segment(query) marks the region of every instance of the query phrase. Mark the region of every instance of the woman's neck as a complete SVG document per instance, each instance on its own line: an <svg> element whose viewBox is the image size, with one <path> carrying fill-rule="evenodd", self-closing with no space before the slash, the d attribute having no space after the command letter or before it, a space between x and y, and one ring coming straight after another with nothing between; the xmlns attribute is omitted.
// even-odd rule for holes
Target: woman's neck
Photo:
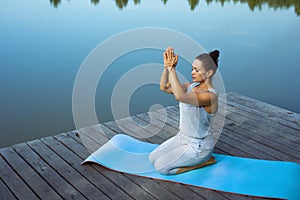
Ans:
<svg viewBox="0 0 300 200"><path fill-rule="evenodd" d="M210 88L214 88L213 87L211 79L207 80L207 79L203 81L200 81L200 85L197 87L202 90L206 90Z"/></svg>

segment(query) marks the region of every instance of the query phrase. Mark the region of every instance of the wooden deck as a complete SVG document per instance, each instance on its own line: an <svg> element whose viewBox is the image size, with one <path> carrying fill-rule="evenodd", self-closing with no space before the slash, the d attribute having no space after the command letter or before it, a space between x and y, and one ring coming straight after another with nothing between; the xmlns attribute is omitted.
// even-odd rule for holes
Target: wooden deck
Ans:
<svg viewBox="0 0 300 200"><path fill-rule="evenodd" d="M139 177L112 171L95 164L81 166L80 163L90 154L81 142L76 131L72 131L54 136L39 139L15 145L0 149L0 199L101 199L213 199L256 199L255 197L245 196L215 191L186 185ZM227 96L227 114L224 129L215 149L215 153L262 159L289 161L300 163L300 115L239 94L230 92ZM120 128L113 121L83 129L90 136L85 138L90 144L91 151L96 149L114 135L121 132ZM167 121L160 132L145 140L154 143L160 143L177 133L179 123L178 106L167 107ZM164 123L160 120L163 113L157 110L154 114L155 118L147 130L136 124L131 123L126 119L118 120L119 126L137 134L152 134ZM134 121L142 125L147 124L149 120L148 112L133 117Z"/></svg>

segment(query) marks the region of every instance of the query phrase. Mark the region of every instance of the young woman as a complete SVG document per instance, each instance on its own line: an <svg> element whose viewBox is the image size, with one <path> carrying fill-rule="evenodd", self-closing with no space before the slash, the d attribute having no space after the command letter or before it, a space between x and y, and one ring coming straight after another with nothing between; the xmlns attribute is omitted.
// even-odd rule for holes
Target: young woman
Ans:
<svg viewBox="0 0 300 200"><path fill-rule="evenodd" d="M149 156L150 162L154 164L155 169L160 173L169 175L173 174L177 174L208 165L216 162L212 155L215 143L207 138L212 138L209 129L211 120L218 108L218 96L216 91L213 87L212 78L216 71L218 66L219 51L216 50L207 54L207 52L196 57L192 64L192 83L187 83L181 84L178 79L176 72L176 67L179 56L174 54L174 48L168 47L164 53L164 65L165 67L162 73L160 83L160 89L163 91L174 95L179 102L180 116L180 120L179 133L166 141L156 148Z"/></svg>

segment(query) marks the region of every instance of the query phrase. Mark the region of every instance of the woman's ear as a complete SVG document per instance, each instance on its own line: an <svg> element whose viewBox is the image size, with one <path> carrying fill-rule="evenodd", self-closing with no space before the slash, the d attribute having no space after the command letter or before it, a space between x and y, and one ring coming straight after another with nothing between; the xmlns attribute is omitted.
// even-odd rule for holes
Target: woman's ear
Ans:
<svg viewBox="0 0 300 200"><path fill-rule="evenodd" d="M211 69L207 71L206 74L207 77L211 77L213 74L213 69L212 71Z"/></svg>

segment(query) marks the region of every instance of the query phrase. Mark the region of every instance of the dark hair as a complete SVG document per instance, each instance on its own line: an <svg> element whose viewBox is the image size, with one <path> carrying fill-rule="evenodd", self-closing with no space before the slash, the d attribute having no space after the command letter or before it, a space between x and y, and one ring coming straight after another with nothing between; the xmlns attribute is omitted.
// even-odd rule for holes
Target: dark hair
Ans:
<svg viewBox="0 0 300 200"><path fill-rule="evenodd" d="M219 54L220 54L219 50L214 50L214 51L207 53L200 54L200 55L195 58L196 59L200 60L201 62L202 60L203 67L207 70L208 70L212 69L214 72L215 73L218 67L218 62Z"/></svg>

